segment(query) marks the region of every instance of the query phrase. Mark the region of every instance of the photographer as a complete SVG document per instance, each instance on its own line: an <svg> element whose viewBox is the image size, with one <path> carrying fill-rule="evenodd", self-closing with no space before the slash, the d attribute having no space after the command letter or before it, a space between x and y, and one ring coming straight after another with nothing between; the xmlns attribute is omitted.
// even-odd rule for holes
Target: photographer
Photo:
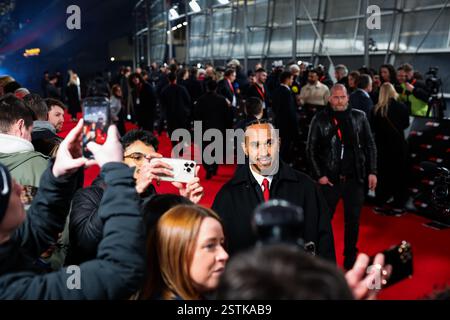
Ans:
<svg viewBox="0 0 450 320"><path fill-rule="evenodd" d="M410 109L410 115L415 116L426 116L428 108L428 101L430 97L430 92L425 82L418 78L410 64L405 64L397 69L397 72L400 73L397 78L400 82L399 86L395 86L397 90L400 95L400 100L406 104ZM400 81L404 81L403 83Z"/></svg>

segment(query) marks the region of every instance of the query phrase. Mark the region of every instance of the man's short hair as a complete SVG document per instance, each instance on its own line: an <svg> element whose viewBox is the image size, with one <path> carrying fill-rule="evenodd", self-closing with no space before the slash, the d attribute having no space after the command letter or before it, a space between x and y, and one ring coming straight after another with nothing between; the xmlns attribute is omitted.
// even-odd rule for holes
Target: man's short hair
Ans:
<svg viewBox="0 0 450 320"><path fill-rule="evenodd" d="M255 73L260 73L265 72L267 71L263 68L258 68L260 69L257 69Z"/></svg>
<svg viewBox="0 0 450 320"><path fill-rule="evenodd" d="M300 71L300 67L296 64L292 64L289 68L289 69L291 73L295 71L298 72Z"/></svg>
<svg viewBox="0 0 450 320"><path fill-rule="evenodd" d="M167 77L169 81L170 82L174 82L177 78L176 73L174 72L170 72L167 76Z"/></svg>
<svg viewBox="0 0 450 320"><path fill-rule="evenodd" d="M342 272L338 270L336 266L326 261L303 252L296 246L279 244L260 247L246 253L241 253L229 262L221 280L217 292L217 298L221 300L313 300L352 300L353 296Z"/></svg>
<svg viewBox="0 0 450 320"><path fill-rule="evenodd" d="M218 84L214 79L209 78L206 82L206 87L208 91L209 92L213 92L217 90Z"/></svg>
<svg viewBox="0 0 450 320"><path fill-rule="evenodd" d="M280 82L283 83L287 80L293 77L292 73L289 71L283 71L280 75Z"/></svg>
<svg viewBox="0 0 450 320"><path fill-rule="evenodd" d="M363 89L367 89L371 82L372 81L370 76L367 74L361 74L359 77L357 85L358 88Z"/></svg>
<svg viewBox="0 0 450 320"><path fill-rule="evenodd" d="M245 109L245 110L248 116L255 116L255 117L261 113L263 109L262 103L261 99L260 99L256 97L250 97L246 100Z"/></svg>
<svg viewBox="0 0 450 320"><path fill-rule="evenodd" d="M26 128L29 128L33 123L33 111L26 106L23 101L13 95L14 94L9 93L0 98L0 133L8 133L14 124L21 119L23 120Z"/></svg>
<svg viewBox="0 0 450 320"><path fill-rule="evenodd" d="M157 138L150 132L145 130L140 130L136 129L128 132L121 138L121 142L124 150L134 143L134 142L139 141L143 142L145 145L149 146L153 146L156 152L158 149L159 142Z"/></svg>
<svg viewBox="0 0 450 320"><path fill-rule="evenodd" d="M414 70L412 65L408 63L406 63L401 66L404 71L406 72L410 72Z"/></svg>
<svg viewBox="0 0 450 320"><path fill-rule="evenodd" d="M344 71L344 72L345 77L348 73L348 70L346 66L342 64L337 65L335 67L335 71Z"/></svg>
<svg viewBox="0 0 450 320"><path fill-rule="evenodd" d="M29 107L33 112L35 116L36 120L45 121L47 121L49 108L46 103L45 101L40 95L36 94L27 94L23 99L23 101L27 107Z"/></svg>
<svg viewBox="0 0 450 320"><path fill-rule="evenodd" d="M234 73L236 72L236 70L232 68L230 68L226 70L224 74L225 77L229 77L230 76Z"/></svg>
<svg viewBox="0 0 450 320"><path fill-rule="evenodd" d="M5 94L9 93L13 93L18 89L22 87L22 85L16 81L12 81L3 86L3 89Z"/></svg>
<svg viewBox="0 0 450 320"><path fill-rule="evenodd" d="M58 106L62 108L64 110L68 109L67 108L64 103L57 99L51 98L46 98L45 100L45 104L46 102L48 108L48 112L50 112L52 110L53 106Z"/></svg>
<svg viewBox="0 0 450 320"><path fill-rule="evenodd" d="M347 90L345 86L345 85L338 83L337 83L333 85L330 90L330 94L332 95L335 91L339 90L343 90L343 91L347 92Z"/></svg>

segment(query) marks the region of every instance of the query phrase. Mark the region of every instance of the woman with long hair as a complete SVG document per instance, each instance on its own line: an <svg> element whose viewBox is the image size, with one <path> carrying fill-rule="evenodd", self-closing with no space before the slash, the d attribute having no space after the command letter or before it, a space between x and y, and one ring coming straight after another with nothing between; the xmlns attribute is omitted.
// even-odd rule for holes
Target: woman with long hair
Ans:
<svg viewBox="0 0 450 320"><path fill-rule="evenodd" d="M384 64L380 66L379 72L381 83L390 82L394 87L398 84L396 72L395 68L390 64Z"/></svg>
<svg viewBox="0 0 450 320"><path fill-rule="evenodd" d="M409 119L408 110L406 106L398 101L398 94L391 83L387 82L381 85L378 103L374 108L374 114L372 120L372 128L374 132L377 149L378 159L378 182L376 190L376 206L375 211L390 214L402 214L404 211L404 206L407 199L407 156L408 154L404 131L409 125ZM393 201L389 206L386 202L393 196Z"/></svg>
<svg viewBox="0 0 450 320"><path fill-rule="evenodd" d="M212 210L196 205L179 205L166 212L159 220L155 230L149 233L147 245L148 255L147 259L149 272L143 288L140 294L140 299L189 300L203 299L217 288L221 276L228 260L228 255L224 248L224 238L223 227L219 217Z"/></svg>
<svg viewBox="0 0 450 320"><path fill-rule="evenodd" d="M80 80L77 74L71 70L69 70L69 81L67 84L66 94L68 107L70 113L73 121L77 121L77 113L81 112L81 97L80 84Z"/></svg>

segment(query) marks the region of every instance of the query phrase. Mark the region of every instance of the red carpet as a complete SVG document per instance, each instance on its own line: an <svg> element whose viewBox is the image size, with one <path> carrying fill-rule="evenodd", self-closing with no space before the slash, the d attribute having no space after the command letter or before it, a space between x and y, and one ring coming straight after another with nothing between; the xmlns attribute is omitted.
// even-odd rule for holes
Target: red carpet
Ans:
<svg viewBox="0 0 450 320"><path fill-rule="evenodd" d="M412 244L414 259L414 273L413 277L384 290L378 295L379 299L415 299L420 298L436 289L441 289L446 285L450 285L450 229L438 231L422 226L427 220L421 217L411 214L400 217L389 217L377 215L372 212L371 207L366 206L362 212L359 242L358 246L361 251L372 255L404 240L408 241ZM219 168L218 175L211 180L205 180L205 172L202 167L200 171L200 177L206 193L200 204L207 206L211 205L217 192L224 183L230 179L234 172L234 166L224 165ZM339 206L333 221L333 227L338 264L343 265L343 230L344 226L342 205ZM160 137L160 152L165 156L170 156L171 145L166 133ZM98 173L98 168L91 168L86 170L85 185L89 185ZM177 191L171 184L162 182L157 191L161 193L176 193ZM61 135L63 136L75 125L66 118L67 122Z"/></svg>

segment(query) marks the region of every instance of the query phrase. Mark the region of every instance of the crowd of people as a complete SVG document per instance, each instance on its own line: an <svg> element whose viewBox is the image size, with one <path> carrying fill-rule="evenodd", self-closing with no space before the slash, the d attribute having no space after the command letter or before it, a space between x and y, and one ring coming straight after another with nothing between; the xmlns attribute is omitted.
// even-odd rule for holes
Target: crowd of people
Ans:
<svg viewBox="0 0 450 320"><path fill-rule="evenodd" d="M124 67L110 82L99 75L87 85L86 96L109 97L113 122L104 144L87 143L93 159L82 157L83 120L77 120L82 107L80 80L75 72L69 71L69 81L63 91L61 76L45 74L41 94L31 93L9 76L0 79L0 299L216 299L373 299L380 289L369 285L380 274L385 284L389 279L389 266L384 266L384 255L378 254L373 262L357 249L360 213L368 190L375 191L377 204L375 210L384 214L402 214L407 199L406 178L407 146L403 130L409 126L409 117L425 115L430 94L419 74L408 63L396 69L390 65L381 65L379 72L365 68L350 73L344 65L336 65L335 83L321 66L275 63L270 73L259 65L246 73L234 58L223 69L209 64L188 68L175 62L135 69ZM164 176L173 176L172 166L158 159L159 136L165 131L170 135L179 128L190 130L195 120L202 121L203 129L241 129L246 133L242 146L247 162L237 165L235 174L218 192L210 209L198 204L206 191L198 175L188 183L172 182L180 194L158 194L153 185ZM254 212L259 205L274 199L286 200L290 208L302 208L304 222L298 236L312 247L307 250L295 243L280 243L257 246ZM331 221L340 197L344 203L344 270L338 270ZM99 165L102 170L91 186L83 188L83 167ZM60 136L66 109L77 124L63 140ZM79 266L79 283L70 288L67 283L72 265ZM207 180L218 174L218 163L204 164ZM126 132L126 121L135 123L138 129ZM371 262L377 267L366 273Z"/></svg>

